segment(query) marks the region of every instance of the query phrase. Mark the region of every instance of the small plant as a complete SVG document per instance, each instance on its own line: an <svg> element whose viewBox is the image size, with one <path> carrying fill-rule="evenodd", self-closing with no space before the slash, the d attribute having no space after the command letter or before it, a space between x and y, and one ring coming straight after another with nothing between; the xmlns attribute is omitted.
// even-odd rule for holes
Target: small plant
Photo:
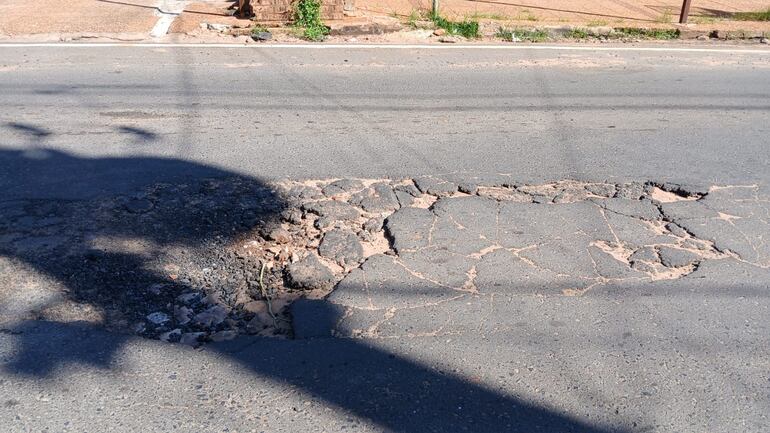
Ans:
<svg viewBox="0 0 770 433"><path fill-rule="evenodd" d="M478 20L483 19L496 20L501 21L510 19L510 17L506 15L498 13L475 12L466 16L466 20Z"/></svg>
<svg viewBox="0 0 770 433"><path fill-rule="evenodd" d="M251 34L254 35L258 35L262 33L266 33L270 31L265 27L260 25L257 25L251 29Z"/></svg>
<svg viewBox="0 0 770 433"><path fill-rule="evenodd" d="M770 21L770 8L764 11L744 12L740 12L734 13L732 17L736 20L747 21Z"/></svg>
<svg viewBox="0 0 770 433"><path fill-rule="evenodd" d="M574 39L586 39L590 36L588 32L584 29L577 28L575 29L571 29L563 35L567 38Z"/></svg>
<svg viewBox="0 0 770 433"><path fill-rule="evenodd" d="M295 26L304 29L302 35L307 39L313 41L319 41L324 39L329 32L328 27L323 24L321 20L321 0L297 0L294 4L294 12Z"/></svg>
<svg viewBox="0 0 770 433"><path fill-rule="evenodd" d="M450 21L440 16L432 16L431 19L438 28L445 29L448 34L453 35L460 35L469 39L474 38L478 38L479 34L479 25L478 21L466 20L459 22Z"/></svg>
<svg viewBox="0 0 770 433"><path fill-rule="evenodd" d="M501 26L496 33L496 37L500 38L505 41L512 42L518 41L541 42L548 41L549 35L547 31L539 29L508 29Z"/></svg>
<svg viewBox="0 0 770 433"><path fill-rule="evenodd" d="M694 16L691 21L696 24L711 24L715 23L720 20L719 19L718 17L708 16Z"/></svg>
<svg viewBox="0 0 770 433"><path fill-rule="evenodd" d="M633 28L615 28L614 37L624 37L648 39L667 40L678 39L680 34L678 29L655 29Z"/></svg>

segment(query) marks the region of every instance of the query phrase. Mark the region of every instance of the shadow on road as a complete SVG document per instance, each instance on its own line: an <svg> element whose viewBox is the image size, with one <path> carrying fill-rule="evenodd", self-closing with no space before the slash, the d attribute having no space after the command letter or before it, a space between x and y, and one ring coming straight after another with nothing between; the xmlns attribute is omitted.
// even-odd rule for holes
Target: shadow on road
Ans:
<svg viewBox="0 0 770 433"><path fill-rule="evenodd" d="M28 150L0 150L0 189L9 193L0 200L0 256L19 262L63 286L62 302L86 306L99 312L105 323L130 322L143 316L149 306L171 303L171 297L190 288L154 267L154 255L166 245L192 249L205 247L208 241L233 239L278 216L287 204L262 181L204 165L173 159L149 158L85 158L41 147ZM442 431L525 432L601 432L605 430L505 394L452 373L442 372L352 339L285 340L243 337L230 342L210 345L206 348L238 362L256 375L290 385L388 430L404 432ZM11 356L2 367L4 374L38 378L54 377L79 364L106 370L113 368L113 361L127 342L138 337L104 331L101 324L69 323L48 319L17 322L1 330L0 336L11 348ZM159 282L174 286L168 295L147 294L145 288ZM49 135L35 125L5 127L28 132L33 139ZM102 239L124 239L136 247L101 248ZM327 306L317 320L335 321L338 312Z"/></svg>

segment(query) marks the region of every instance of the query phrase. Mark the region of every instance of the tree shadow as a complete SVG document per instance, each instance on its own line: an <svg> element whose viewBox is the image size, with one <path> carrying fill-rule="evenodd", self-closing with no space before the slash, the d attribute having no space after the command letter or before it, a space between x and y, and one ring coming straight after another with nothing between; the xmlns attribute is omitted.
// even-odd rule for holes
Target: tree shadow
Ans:
<svg viewBox="0 0 770 433"><path fill-rule="evenodd" d="M204 248L210 242L226 242L279 218L287 203L263 181L205 165L174 159L139 157L115 158L87 158L39 147L34 152L0 149L0 189L7 192L0 201L0 255L18 262L65 286L66 301L91 307L103 313L105 323L134 320L146 313L148 306L168 304L179 293L191 289L188 282L175 280L153 261L159 247ZM599 433L607 430L500 392L452 373L438 372L419 363L353 339L329 338L286 340L245 337L229 342L212 344L205 348L234 360L261 377L289 384L389 430L403 432L450 431L519 432L546 431ZM134 337L105 331L100 324L68 323L48 320L20 321L1 330L0 337L14 343L13 357L5 364L4 373L35 378L51 377L65 372L75 363L109 371L118 352ZM306 311L319 324L336 322L341 312L323 301ZM101 247L100 239L130 239L129 247L114 249ZM159 294L148 293L145 288L159 282L171 285L173 289ZM8 125L37 139L41 136L36 126L21 128Z"/></svg>

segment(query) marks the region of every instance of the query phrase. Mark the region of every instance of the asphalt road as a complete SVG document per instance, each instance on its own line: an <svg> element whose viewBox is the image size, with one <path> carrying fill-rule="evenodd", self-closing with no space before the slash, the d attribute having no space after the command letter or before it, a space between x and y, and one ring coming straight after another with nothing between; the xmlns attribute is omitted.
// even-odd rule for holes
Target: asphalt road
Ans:
<svg viewBox="0 0 770 433"><path fill-rule="evenodd" d="M571 179L590 180L621 179L723 183L766 183L770 178L766 145L770 121L770 54L726 52L651 52L627 51L351 49L107 48L3 48L0 60L0 124L2 149L45 148L91 158L148 156L180 159L260 178L402 177L442 173L507 173L522 181ZM78 185L90 174L63 172L54 177ZM7 191L8 180L0 174L0 187L7 193L57 195L58 191ZM16 173L17 163L0 160L0 173ZM67 194L89 194L97 191L73 188ZM94 181L104 190L110 183L101 178Z"/></svg>
<svg viewBox="0 0 770 433"><path fill-rule="evenodd" d="M0 324L0 423L5 431L171 431L624 432L765 432L770 430L770 276L767 246L770 106L770 53L604 50L386 49L90 48L0 48L0 244L0 251L15 251L17 226L46 231L74 217L56 215L55 203L135 192L151 183L236 174L259 180L436 176L462 180L502 175L518 184L557 180L608 181L619 186L632 181L680 182L705 200L681 200L654 208L649 196L619 199L582 196L563 204L483 202L480 208L461 197L435 212L436 228L401 220L398 240L412 241L412 231L429 230L434 244L398 254L421 270L407 274L382 260L354 276L321 307L295 311L295 329L335 328L334 338L283 340L245 337L196 349L107 332L90 324L13 317L4 304ZM642 278L628 265L619 271L625 279L604 277L601 262L576 253L613 242L637 249L668 242L698 250L683 276L659 278L661 267ZM0 274L33 275L46 269L26 254L0 259ZM504 237L517 261L502 259L485 242ZM488 264L471 272L439 254L463 249L461 260ZM457 276L476 278L477 291L444 291ZM152 231L116 226L101 234L128 239ZM0 291L5 300L32 289L34 277ZM160 232L194 216L146 222ZM34 301L43 304L76 297L74 290ZM153 242L182 246L193 241L156 236ZM562 288L575 286L587 291L585 296L563 296ZM682 231L660 231L664 223L678 223ZM65 287L71 276L64 271L56 275ZM367 299L354 278L365 281ZM536 240L540 249L523 246Z"/></svg>

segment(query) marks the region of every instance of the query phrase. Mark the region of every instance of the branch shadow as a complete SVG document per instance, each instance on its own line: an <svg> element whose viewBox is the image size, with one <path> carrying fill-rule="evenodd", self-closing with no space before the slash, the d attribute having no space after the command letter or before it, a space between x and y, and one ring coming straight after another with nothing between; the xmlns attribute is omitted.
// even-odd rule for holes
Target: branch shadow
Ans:
<svg viewBox="0 0 770 433"><path fill-rule="evenodd" d="M159 249L112 250L99 247L99 238L140 240L142 245L175 246L194 249L242 235L278 217L288 204L263 181L216 168L172 158L86 158L40 147L33 155L20 150L0 150L0 189L10 192L0 199L0 256L15 260L66 286L64 296L68 302L88 305L104 313L105 323L68 323L42 318L14 323L0 329L0 340L14 346L10 360L4 364L4 373L21 377L48 378L67 372L74 364L109 371L118 352L135 337L103 330L106 322L138 319L153 305L161 306L191 287L183 281L175 281L152 265L152 257ZM233 359L258 376L289 384L393 432L447 431L524 432L541 431L602 433L607 430L489 388L454 374L438 372L419 363L353 339L331 338L285 340L244 337L230 342L213 344L205 348ZM341 312L325 302L315 306L313 320L320 324L337 321ZM145 287L160 282L174 286L167 294L147 294ZM29 125L21 129L31 136L40 137L39 128Z"/></svg>

